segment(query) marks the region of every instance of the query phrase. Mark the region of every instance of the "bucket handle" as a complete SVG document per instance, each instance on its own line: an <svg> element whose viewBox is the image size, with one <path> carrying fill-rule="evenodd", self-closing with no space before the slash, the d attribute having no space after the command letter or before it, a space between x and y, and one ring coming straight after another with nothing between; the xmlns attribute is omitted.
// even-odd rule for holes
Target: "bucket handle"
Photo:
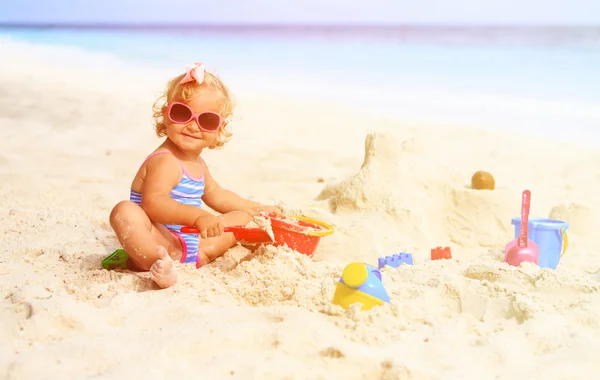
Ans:
<svg viewBox="0 0 600 380"><path fill-rule="evenodd" d="M560 231L563 239L563 249L561 254L561 258L566 253L568 246L568 235L566 231L567 230L563 228L562 227Z"/></svg>
<svg viewBox="0 0 600 380"><path fill-rule="evenodd" d="M312 236L316 236L321 237L331 235L334 231L333 227L327 223L324 222L319 220L307 217L301 216L292 216L292 218L298 219L303 221L317 225L323 228L323 230L317 231L310 231L306 232L307 235Z"/></svg>

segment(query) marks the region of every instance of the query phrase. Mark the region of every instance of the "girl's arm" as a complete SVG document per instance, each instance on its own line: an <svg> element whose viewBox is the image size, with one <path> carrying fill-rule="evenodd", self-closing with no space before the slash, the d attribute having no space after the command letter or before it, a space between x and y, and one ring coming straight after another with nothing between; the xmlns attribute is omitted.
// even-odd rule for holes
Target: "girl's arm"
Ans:
<svg viewBox="0 0 600 380"><path fill-rule="evenodd" d="M265 205L245 199L233 192L222 188L214 179L210 173L208 168L203 159L200 159L204 171L205 183L205 192L202 198L205 203L212 209L222 214L234 211L244 211L254 215L261 211L265 210ZM251 211L255 209L255 213Z"/></svg>
<svg viewBox="0 0 600 380"><path fill-rule="evenodd" d="M159 155L146 162L146 173L141 190L143 195L141 205L142 208L153 222L163 224L172 224L188 226L193 226L197 219L202 216L212 215L207 211L191 205L185 205L173 200L170 196L171 190L179 183L182 173L181 164L176 158L170 155Z"/></svg>

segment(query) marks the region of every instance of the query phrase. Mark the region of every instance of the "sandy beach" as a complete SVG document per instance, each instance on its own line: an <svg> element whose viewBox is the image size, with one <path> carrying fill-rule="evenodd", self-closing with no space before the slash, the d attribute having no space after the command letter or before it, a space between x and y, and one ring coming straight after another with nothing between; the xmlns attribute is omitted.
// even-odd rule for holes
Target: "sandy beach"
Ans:
<svg viewBox="0 0 600 380"><path fill-rule="evenodd" d="M239 246L204 268L178 264L181 281L174 287L159 291L145 273L102 270L99 261L119 246L107 220L112 206L128 197L131 179L146 155L159 144L151 125L151 105L169 77L177 73L141 68L136 71L108 57L6 41L0 42L0 128L0 214L0 379L159 379L163 378L244 379L546 379L595 379L600 367L594 353L600 351L600 256L598 252L600 221L600 152L593 148L457 126L418 125L361 109L359 105L329 104L278 94L263 94L231 86L238 100L233 126L234 138L223 148L203 155L219 184L253 200L281 205L285 212L317 218L334 225L336 232L322 240L313 259L283 248L263 247L253 254ZM514 237L510 219L519 215L521 190L532 191L531 216L561 219L569 222L569 248L556 271L528 264L513 268L503 262L504 245ZM331 303L335 286L345 265L355 260L377 265L377 258L402 251L413 252L415 265L381 270L392 303L363 312L356 307L345 310ZM498 184L495 191L470 190L470 177L477 169L492 172ZM430 248L449 245L456 260L430 261Z"/></svg>

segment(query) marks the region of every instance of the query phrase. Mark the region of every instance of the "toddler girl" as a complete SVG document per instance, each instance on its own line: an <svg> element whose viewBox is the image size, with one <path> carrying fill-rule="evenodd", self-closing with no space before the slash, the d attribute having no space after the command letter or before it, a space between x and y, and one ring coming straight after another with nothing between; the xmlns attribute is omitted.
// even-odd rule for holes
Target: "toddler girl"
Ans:
<svg viewBox="0 0 600 380"><path fill-rule="evenodd" d="M231 92L215 74L205 71L203 64L197 63L187 67L186 72L169 81L166 91L154 105L155 130L158 137L166 136L165 141L145 159L132 181L129 200L118 203L111 212L110 221L120 243L136 266L143 270L149 270L153 280L162 288L174 285L178 279L173 259L179 259L183 263L195 263L197 267L212 261L237 243L232 233L223 233L224 226L245 225L260 211L282 213L277 207L263 205L243 198L231 191L221 187L211 175L205 162L200 156L205 148L212 149L223 146L232 135L226 129L234 107ZM200 230L200 235L180 233L181 226L194 226ZM201 208L203 202L220 215L214 214Z"/></svg>

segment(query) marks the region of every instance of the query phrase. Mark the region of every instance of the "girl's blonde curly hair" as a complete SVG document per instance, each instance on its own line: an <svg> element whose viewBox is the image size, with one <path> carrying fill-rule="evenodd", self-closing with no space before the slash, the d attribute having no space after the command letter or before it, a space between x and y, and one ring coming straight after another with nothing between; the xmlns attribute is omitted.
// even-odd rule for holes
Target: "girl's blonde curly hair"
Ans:
<svg viewBox="0 0 600 380"><path fill-rule="evenodd" d="M219 112L224 121L223 125L219 129L217 139L208 149L220 148L231 138L232 133L226 129L231 118L235 107L232 94L226 85L215 75L205 70L203 82L200 84L194 81L181 84L179 83L186 74L185 73L173 78L168 82L166 91L157 99L153 106L153 116L155 132L158 137L162 137L166 136L166 128L165 121L168 120L166 113L168 106L171 102L178 101L188 102L195 98L199 89L209 88L214 90L221 94L223 98L222 104Z"/></svg>

